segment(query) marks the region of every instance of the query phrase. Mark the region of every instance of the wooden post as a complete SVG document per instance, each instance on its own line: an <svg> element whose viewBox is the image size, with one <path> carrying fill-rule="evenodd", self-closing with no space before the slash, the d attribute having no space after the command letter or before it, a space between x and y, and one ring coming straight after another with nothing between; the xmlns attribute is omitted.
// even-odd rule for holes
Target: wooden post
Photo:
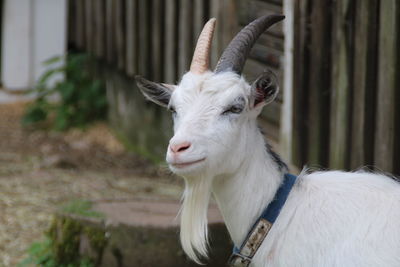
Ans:
<svg viewBox="0 0 400 267"><path fill-rule="evenodd" d="M79 1L77 0L76 3L76 26L77 24L76 31L76 44L78 48L83 49L85 44L85 16L84 14L85 6L83 1Z"/></svg>
<svg viewBox="0 0 400 267"><path fill-rule="evenodd" d="M164 71L164 81L167 83L175 83L177 77L176 72L177 74L177 45L176 45L178 37L178 33L177 29L178 23L177 0L169 0L165 7L165 26L164 30L165 34L165 48L163 52L164 54L164 62L165 66Z"/></svg>
<svg viewBox="0 0 400 267"><path fill-rule="evenodd" d="M307 143L308 141L307 162L313 166L326 166L329 144L329 103L330 81L330 71L331 19L331 1L313 1L311 7L312 8L310 22L311 33L310 40L307 40L310 51L310 60L307 84L308 88L307 102L306 104L308 108L308 116L307 125L309 129ZM304 140L299 141L304 142Z"/></svg>
<svg viewBox="0 0 400 267"><path fill-rule="evenodd" d="M114 9L115 15L115 28L114 28L116 39L117 63L118 69L123 70L124 70L125 66L125 61L126 57L125 50L125 25L126 27L125 18L125 1L121 0L115 0L115 11Z"/></svg>
<svg viewBox="0 0 400 267"><path fill-rule="evenodd" d="M294 64L293 79L294 83L293 92L293 97L296 101L293 101L293 117L292 121L293 125L292 140L292 161L296 166L301 167L305 164L307 164L308 146L308 129L307 125L308 99L308 93L310 89L308 85L308 76L310 60L309 40L310 28L308 27L310 14L308 13L309 7L312 4L310 0L303 1L294 1L294 39L293 58Z"/></svg>
<svg viewBox="0 0 400 267"><path fill-rule="evenodd" d="M395 116L396 106L400 103L395 103L396 95L396 87L398 79L398 60L399 54L398 50L399 44L399 30L398 25L399 9L400 3L396 0L380 1L380 19L379 42L379 64L377 102L377 113L375 139L375 164L378 170L389 171L393 171L394 167L394 158L395 120Z"/></svg>
<svg viewBox="0 0 400 267"><path fill-rule="evenodd" d="M206 4L204 0L194 0L193 3L193 43L195 44L200 33L204 25L205 21L205 4Z"/></svg>
<svg viewBox="0 0 400 267"><path fill-rule="evenodd" d="M219 0L210 0L210 17L213 17L217 19L216 24L216 28L214 34L214 36L211 49L211 58L210 62L212 66L216 66L216 64L218 60L221 55L222 50L221 48L220 39L222 28L221 12L222 7L221 6L221 1Z"/></svg>
<svg viewBox="0 0 400 267"><path fill-rule="evenodd" d="M286 159L291 163L293 161L292 150L293 116L293 92L294 88L293 79L293 63L294 29L294 13L295 3L291 0L284 0L283 6L284 8L284 13L286 17L284 21L284 33L285 37L284 44L284 72L283 95L283 99L280 128L280 141L282 156Z"/></svg>
<svg viewBox="0 0 400 267"><path fill-rule="evenodd" d="M351 117L350 110L352 83L352 64L353 42L352 38L353 30L353 23L350 19L354 17L354 10L349 0L337 0L334 14L335 22L333 26L334 38L332 64L332 75L331 79L332 83L331 108L330 133L329 160L329 167L337 169L343 169L348 168L348 162L350 158L349 142Z"/></svg>
<svg viewBox="0 0 400 267"><path fill-rule="evenodd" d="M137 73L137 60L138 54L137 48L138 44L137 23L137 0L130 0L126 2L126 71L128 75L132 76Z"/></svg>
<svg viewBox="0 0 400 267"><path fill-rule="evenodd" d="M93 27L93 4L92 0L84 0L85 6L84 4L85 16L85 37L86 43L85 41L86 46L85 48L87 52L93 53Z"/></svg>
<svg viewBox="0 0 400 267"><path fill-rule="evenodd" d="M377 66L377 25L379 25L377 20L378 16L378 0L367 0L365 1L357 1L356 6L354 54L353 79L353 110L350 148L351 148L350 168L354 169L373 164L373 147L375 120L375 106L377 78L378 69Z"/></svg>
<svg viewBox="0 0 400 267"><path fill-rule="evenodd" d="M179 19L179 39L178 62L178 77L182 76L186 71L188 71L191 60L193 43L192 45L192 21L191 19L193 11L192 8L191 0L181 0L180 5L179 12L180 10Z"/></svg>
<svg viewBox="0 0 400 267"><path fill-rule="evenodd" d="M95 15L94 13L96 29L95 48L96 55L100 58L104 58L105 56L105 41L106 43L105 36L105 1L103 0L96 0L98 1L94 1L95 6L94 9Z"/></svg>
<svg viewBox="0 0 400 267"><path fill-rule="evenodd" d="M150 73L150 55L149 57L150 49L150 31L149 6L149 0L139 0L138 13L139 23L138 32L139 40L138 45L139 43L138 51L140 51L138 54L138 70L139 74L151 80Z"/></svg>
<svg viewBox="0 0 400 267"><path fill-rule="evenodd" d="M163 7L164 1L158 0L152 0L152 9L151 14L152 12L151 35L151 72L153 75L153 80L159 82L163 81L162 76L163 78L163 60L162 56L163 40L163 34L164 32L162 26L163 26L162 21L162 14L164 10Z"/></svg>
<svg viewBox="0 0 400 267"><path fill-rule="evenodd" d="M107 62L112 64L115 60L115 29L114 25L115 21L114 16L114 10L115 6L114 4L114 0L106 0L106 18L105 16L106 22L106 54Z"/></svg>

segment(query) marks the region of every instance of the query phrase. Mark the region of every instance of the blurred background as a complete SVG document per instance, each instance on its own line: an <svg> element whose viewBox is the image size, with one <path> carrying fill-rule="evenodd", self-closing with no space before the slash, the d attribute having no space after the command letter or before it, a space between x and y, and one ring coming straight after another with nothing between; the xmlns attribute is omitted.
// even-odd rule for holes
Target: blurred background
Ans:
<svg viewBox="0 0 400 267"><path fill-rule="evenodd" d="M257 17L269 14L284 14L287 18L262 35L252 50L244 69L244 76L250 82L266 69L272 69L278 76L281 90L277 100L264 109L259 122L273 146L291 166L291 172L296 173L306 165L314 169L367 169L400 175L400 85L399 66L400 3L395 0L106 0L1 0L0 5L1 26L0 111L0 266L152 266L195 266L185 258L178 242L176 214L183 181L169 173L163 161L167 143L172 134L170 115L160 108L145 101L136 87L133 77L138 74L157 82L178 83L181 76L188 70L196 41L204 23L213 16L218 19L212 47L211 62L213 68L223 50L238 31ZM230 251L229 239L213 204L211 210L215 254L209 266L220 266L225 263Z"/></svg>

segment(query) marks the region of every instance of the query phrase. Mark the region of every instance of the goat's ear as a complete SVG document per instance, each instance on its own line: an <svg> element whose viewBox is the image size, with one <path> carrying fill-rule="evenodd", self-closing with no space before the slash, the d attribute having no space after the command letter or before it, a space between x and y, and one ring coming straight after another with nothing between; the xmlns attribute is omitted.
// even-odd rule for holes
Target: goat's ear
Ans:
<svg viewBox="0 0 400 267"><path fill-rule="evenodd" d="M144 96L149 100L163 107L167 107L169 103L171 96L175 86L159 83L149 81L140 76L135 76L135 79L138 86Z"/></svg>
<svg viewBox="0 0 400 267"><path fill-rule="evenodd" d="M252 87L252 93L254 101L253 107L263 106L270 103L271 102L275 99L279 91L279 89L277 81L275 74L268 70L264 72L253 82Z"/></svg>

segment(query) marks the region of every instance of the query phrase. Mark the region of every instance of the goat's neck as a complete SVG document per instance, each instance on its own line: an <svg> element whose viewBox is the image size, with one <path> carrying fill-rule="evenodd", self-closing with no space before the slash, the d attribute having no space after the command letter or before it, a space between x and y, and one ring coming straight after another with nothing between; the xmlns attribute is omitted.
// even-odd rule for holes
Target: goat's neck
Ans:
<svg viewBox="0 0 400 267"><path fill-rule="evenodd" d="M213 194L218 204L228 230L235 245L239 246L243 241L254 222L261 214L263 210L272 200L283 179L283 175L279 168L265 148L265 142L261 133L255 129L247 145L247 155L249 155L235 173L231 175L222 177L216 177L213 184Z"/></svg>

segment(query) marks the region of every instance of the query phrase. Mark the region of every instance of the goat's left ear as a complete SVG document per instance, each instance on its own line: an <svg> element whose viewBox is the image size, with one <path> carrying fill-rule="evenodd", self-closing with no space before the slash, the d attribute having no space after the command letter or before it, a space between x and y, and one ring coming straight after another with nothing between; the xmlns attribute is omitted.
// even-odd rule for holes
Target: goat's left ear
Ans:
<svg viewBox="0 0 400 267"><path fill-rule="evenodd" d="M253 107L257 107L266 105L273 101L276 97L279 91L279 89L277 81L275 74L268 70L268 71L263 72L253 83L251 87L252 89L252 93L254 101Z"/></svg>
<svg viewBox="0 0 400 267"><path fill-rule="evenodd" d="M174 85L170 85L149 81L140 76L135 76L135 79L138 86L144 96L149 100L163 107L167 107L169 103L172 93L175 87Z"/></svg>

